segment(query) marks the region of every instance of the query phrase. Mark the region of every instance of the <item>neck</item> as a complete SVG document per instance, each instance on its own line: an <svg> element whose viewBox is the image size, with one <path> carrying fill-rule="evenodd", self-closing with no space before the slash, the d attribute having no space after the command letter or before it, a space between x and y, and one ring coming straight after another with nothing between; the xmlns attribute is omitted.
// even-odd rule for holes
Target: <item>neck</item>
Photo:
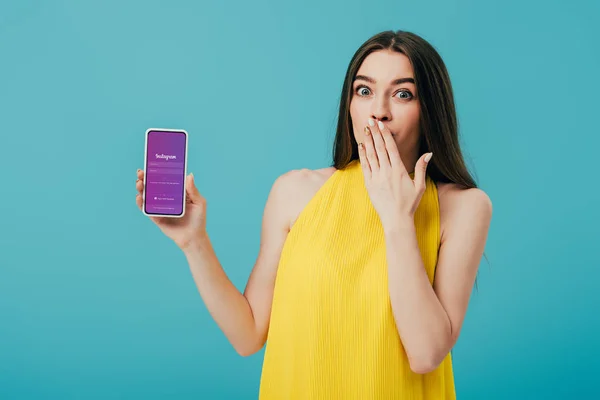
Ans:
<svg viewBox="0 0 600 400"><path fill-rule="evenodd" d="M407 150L403 150L403 148L399 146L399 151L401 159L408 173L414 173L416 163L419 157L418 148L417 146L412 147Z"/></svg>

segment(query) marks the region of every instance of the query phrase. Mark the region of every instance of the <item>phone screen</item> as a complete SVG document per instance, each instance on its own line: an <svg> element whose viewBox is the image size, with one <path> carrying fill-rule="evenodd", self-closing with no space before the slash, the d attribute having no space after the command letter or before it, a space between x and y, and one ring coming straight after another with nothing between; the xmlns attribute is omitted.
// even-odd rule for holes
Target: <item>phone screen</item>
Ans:
<svg viewBox="0 0 600 400"><path fill-rule="evenodd" d="M145 185L144 208L145 213L153 215L182 216L185 210L185 185L187 146L187 132L182 130L150 129L146 133Z"/></svg>

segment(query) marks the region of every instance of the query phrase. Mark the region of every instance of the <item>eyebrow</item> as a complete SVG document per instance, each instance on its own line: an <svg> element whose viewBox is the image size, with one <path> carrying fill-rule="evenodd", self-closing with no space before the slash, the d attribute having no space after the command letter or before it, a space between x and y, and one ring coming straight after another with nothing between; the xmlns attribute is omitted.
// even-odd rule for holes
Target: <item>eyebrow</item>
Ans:
<svg viewBox="0 0 600 400"><path fill-rule="evenodd" d="M391 82L392 85L396 85L408 82L411 83L415 84L415 80L414 79L410 77L405 77L407 78L400 78L395 80ZM377 83L374 79L364 75L357 75L354 79L354 81L359 80L363 80L373 84Z"/></svg>

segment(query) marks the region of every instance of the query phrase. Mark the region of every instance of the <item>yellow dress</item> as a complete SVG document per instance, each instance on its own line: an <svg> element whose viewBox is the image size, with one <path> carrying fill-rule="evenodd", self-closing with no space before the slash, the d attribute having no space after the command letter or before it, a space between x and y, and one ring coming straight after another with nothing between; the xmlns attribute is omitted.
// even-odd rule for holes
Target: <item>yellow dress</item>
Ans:
<svg viewBox="0 0 600 400"><path fill-rule="evenodd" d="M300 214L288 234L279 262L259 393L259 400L366 400L393 399L422 400L455 399L455 391L451 355L447 356L437 369L427 374L416 374L411 370L395 324L389 296L384 233L378 216L369 198L359 160L354 160L344 169L336 170L321 187ZM419 246L429 280L433 280L440 240L439 207L436 184L427 176L427 187L415 215L415 224Z"/></svg>

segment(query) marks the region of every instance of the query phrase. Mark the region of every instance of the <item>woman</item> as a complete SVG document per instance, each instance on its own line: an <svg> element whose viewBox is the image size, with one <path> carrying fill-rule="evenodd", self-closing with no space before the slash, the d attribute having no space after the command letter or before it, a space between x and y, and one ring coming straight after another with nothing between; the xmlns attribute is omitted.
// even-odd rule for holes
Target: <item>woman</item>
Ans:
<svg viewBox="0 0 600 400"><path fill-rule="evenodd" d="M450 351L458 339L487 236L492 212L491 200L476 184L465 167L459 144L452 89L444 63L432 46L414 33L385 31L372 37L357 50L349 66L343 86L331 168L292 170L275 179L264 210L260 251L243 295L225 275L206 232L206 202L195 185L191 173L187 180L188 210L181 220L150 217L184 252L201 296L213 318L239 354L246 356L259 351L267 342L260 387L260 399L455 399L455 392ZM143 171L138 171L136 205L142 206Z"/></svg>

